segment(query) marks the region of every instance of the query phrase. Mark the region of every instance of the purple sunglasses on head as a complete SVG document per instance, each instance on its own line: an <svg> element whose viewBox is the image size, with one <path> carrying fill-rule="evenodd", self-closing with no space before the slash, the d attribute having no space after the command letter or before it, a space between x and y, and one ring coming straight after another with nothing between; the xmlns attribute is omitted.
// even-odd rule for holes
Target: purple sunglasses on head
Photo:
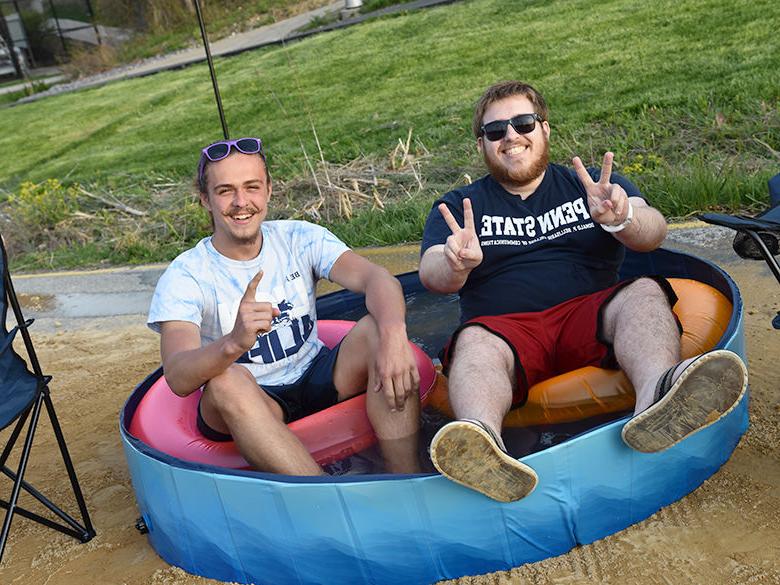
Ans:
<svg viewBox="0 0 780 585"><path fill-rule="evenodd" d="M226 140L213 143L202 149L198 170L198 181L202 184L203 177L203 173L207 161L214 162L220 161L228 156L233 148L244 154L258 154L264 159L264 155L261 138L246 137L233 140Z"/></svg>

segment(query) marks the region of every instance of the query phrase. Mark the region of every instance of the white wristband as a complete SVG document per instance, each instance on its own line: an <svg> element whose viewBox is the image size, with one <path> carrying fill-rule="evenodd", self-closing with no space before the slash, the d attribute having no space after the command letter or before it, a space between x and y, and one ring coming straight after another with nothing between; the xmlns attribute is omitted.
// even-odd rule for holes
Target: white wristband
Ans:
<svg viewBox="0 0 780 585"><path fill-rule="evenodd" d="M630 200L628 200L628 213L626 219L621 223L616 225L612 225L600 224L601 228L610 233L614 233L619 232L623 230L632 223L633 215L633 208L631 204Z"/></svg>

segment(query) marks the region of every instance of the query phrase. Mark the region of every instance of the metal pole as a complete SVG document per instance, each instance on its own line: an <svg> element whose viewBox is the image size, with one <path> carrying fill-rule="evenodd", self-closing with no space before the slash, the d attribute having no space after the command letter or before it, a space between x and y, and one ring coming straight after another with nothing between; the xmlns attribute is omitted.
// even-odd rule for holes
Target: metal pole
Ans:
<svg viewBox="0 0 780 585"><path fill-rule="evenodd" d="M59 22L59 21L54 5L53 0L49 0L50 9L54 18L57 31L66 57L69 59L70 57L65 41Z"/></svg>
<svg viewBox="0 0 780 585"><path fill-rule="evenodd" d="M25 39L27 45L26 48L26 55L28 63L28 67L22 67L25 79L29 77L28 72L26 69L30 68L34 68L37 66L35 60L29 41L27 37L27 31L24 22L21 18L21 11L18 4L18 0L12 0L13 5L16 12L20 17L20 23Z"/></svg>
<svg viewBox="0 0 780 585"><path fill-rule="evenodd" d="M229 133L224 113L211 53L199 0L194 0L196 10L209 68L217 106L225 140L229 140Z"/></svg>
<svg viewBox="0 0 780 585"><path fill-rule="evenodd" d="M10 29L7 25L4 13L0 12L0 35L5 39L15 71L18 78L22 78L24 75L22 68L17 56Z"/></svg>
<svg viewBox="0 0 780 585"><path fill-rule="evenodd" d="M102 46L102 40L96 20L96 16L94 11L90 0L85 0L87 11L94 29L96 36L97 44Z"/></svg>

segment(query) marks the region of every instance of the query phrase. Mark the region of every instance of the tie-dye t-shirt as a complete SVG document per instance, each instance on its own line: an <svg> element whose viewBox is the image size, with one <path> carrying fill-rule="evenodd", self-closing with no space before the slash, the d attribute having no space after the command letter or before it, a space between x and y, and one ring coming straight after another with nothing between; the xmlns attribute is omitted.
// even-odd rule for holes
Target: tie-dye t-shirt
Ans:
<svg viewBox="0 0 780 585"><path fill-rule="evenodd" d="M327 229L302 221L265 221L261 228L263 239L261 252L256 258L248 261L231 260L217 252L208 236L193 248L178 256L160 278L152 300L147 325L159 333L161 321L185 321L199 325L202 346L210 343L232 331L241 299L250 280L262 269L264 274L257 288L257 301L269 301L280 310L280 315L274 318L271 332L259 335L254 346L236 361L248 367L260 384L275 385L294 383L303 373L322 345L317 336L315 284L319 278L327 278L334 263L349 248Z"/></svg>

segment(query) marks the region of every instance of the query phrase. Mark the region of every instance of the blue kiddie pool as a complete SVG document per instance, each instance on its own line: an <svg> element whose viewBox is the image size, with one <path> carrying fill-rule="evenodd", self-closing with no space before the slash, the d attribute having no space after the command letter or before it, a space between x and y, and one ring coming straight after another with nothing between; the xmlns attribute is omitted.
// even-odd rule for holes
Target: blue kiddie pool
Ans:
<svg viewBox="0 0 780 585"><path fill-rule="evenodd" d="M538 472L539 485L526 499L507 504L496 502L434 474L407 475L372 475L312 478L289 477L191 462L163 453L130 434L129 429L139 403L160 375L158 370L134 390L121 413L120 431L135 492L151 545L164 560L191 573L225 581L262 584L362 583L399 584L423 583L502 570L565 553L577 545L593 542L642 520L697 488L727 461L748 425L747 395L726 417L664 452L647 455L630 450L620 438L624 415L521 458ZM659 250L650 254L627 254L622 276L656 274L698 281L710 286L730 301L731 312L717 345L744 356L742 304L738 289L730 277L712 263L681 253ZM457 302L425 293L415 272L400 277L407 299L410 338L433 357L457 323ZM364 312L362 298L342 290L318 299L318 314L321 319L357 319Z"/></svg>

